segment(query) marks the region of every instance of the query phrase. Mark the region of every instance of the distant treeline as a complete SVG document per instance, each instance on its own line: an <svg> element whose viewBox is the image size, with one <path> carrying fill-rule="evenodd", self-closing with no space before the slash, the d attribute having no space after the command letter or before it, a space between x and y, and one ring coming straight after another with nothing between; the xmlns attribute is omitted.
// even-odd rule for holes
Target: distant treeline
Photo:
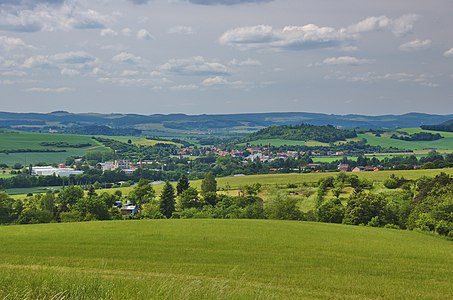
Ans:
<svg viewBox="0 0 453 300"><path fill-rule="evenodd" d="M88 135L95 135L118 136L136 136L141 135L142 131L137 129L124 127L120 128L112 128L107 126L101 125L91 125L89 126L81 126L65 128L65 133L77 134Z"/></svg>
<svg viewBox="0 0 453 300"><path fill-rule="evenodd" d="M80 148L89 147L93 145L90 143L86 143L72 144L65 142L41 142L40 144L41 146L45 146L61 148Z"/></svg>
<svg viewBox="0 0 453 300"><path fill-rule="evenodd" d="M449 132L453 132L453 120L450 120L443 123L436 125L422 125L421 128L425 130L442 131Z"/></svg>
<svg viewBox="0 0 453 300"><path fill-rule="evenodd" d="M251 141L263 139L276 139L299 140L307 141L310 140L314 140L326 143L332 143L338 141L343 141L349 138L354 138L358 136L354 130L338 129L331 125L318 126L307 124L300 124L302 125L286 126L271 126L260 130L250 135L246 139L246 141Z"/></svg>
<svg viewBox="0 0 453 300"><path fill-rule="evenodd" d="M0 150L0 153L6 153L4 154L15 153L51 153L66 152L66 150L64 149L8 149L4 150Z"/></svg>
<svg viewBox="0 0 453 300"><path fill-rule="evenodd" d="M392 134L391 137L393 139L397 139L407 141L431 141L438 140L444 138L438 133L434 134L425 132L418 132L420 133L416 133L408 135L402 135Z"/></svg>

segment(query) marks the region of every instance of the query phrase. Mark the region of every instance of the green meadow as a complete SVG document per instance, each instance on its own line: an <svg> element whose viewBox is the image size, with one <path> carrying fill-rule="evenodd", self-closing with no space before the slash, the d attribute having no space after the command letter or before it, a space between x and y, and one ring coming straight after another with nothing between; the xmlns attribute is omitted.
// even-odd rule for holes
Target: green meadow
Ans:
<svg viewBox="0 0 453 300"><path fill-rule="evenodd" d="M432 141L406 141L395 139L391 139L390 137L392 133L384 133L381 137L377 137L373 134L369 133L363 134L358 135L359 138L365 138L370 145L375 146L380 146L384 148L395 147L395 148L413 150L433 149L440 150L453 150L453 133L422 130L417 128L402 128L397 131L405 132L411 134L419 132L439 133L443 138L438 140Z"/></svg>
<svg viewBox="0 0 453 300"><path fill-rule="evenodd" d="M453 242L416 232L376 228L292 221L246 220L193 220L157 220L62 223L0 227L0 242L2 249L0 260L0 298L5 299L449 299L453 298Z"/></svg>
<svg viewBox="0 0 453 300"><path fill-rule="evenodd" d="M24 165L39 163L59 163L64 162L67 157L72 156L79 156L83 155L91 149L102 150L108 149L87 135L62 134L40 133L33 133L17 131L4 131L0 133L0 150L10 150L23 149L44 150L48 149L57 150L65 150L65 152L36 152L14 153L0 153L0 162L10 165L17 163ZM39 145L43 142L65 142L69 144L83 144L88 143L92 145L92 146L84 148L73 148L69 147L61 148Z"/></svg>

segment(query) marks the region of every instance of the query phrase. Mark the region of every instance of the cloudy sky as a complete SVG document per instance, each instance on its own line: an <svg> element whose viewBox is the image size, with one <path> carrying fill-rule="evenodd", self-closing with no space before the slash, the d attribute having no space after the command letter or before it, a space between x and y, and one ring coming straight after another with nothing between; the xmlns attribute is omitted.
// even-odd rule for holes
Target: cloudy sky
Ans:
<svg viewBox="0 0 453 300"><path fill-rule="evenodd" d="M444 114L453 113L453 2L449 0L383 0L379 1L347 0L188 0L0 0L0 111L47 112L65 109L72 112L167 113L186 113L191 114L290 111L304 111L343 114L356 113L373 115L390 113L423 112Z"/></svg>

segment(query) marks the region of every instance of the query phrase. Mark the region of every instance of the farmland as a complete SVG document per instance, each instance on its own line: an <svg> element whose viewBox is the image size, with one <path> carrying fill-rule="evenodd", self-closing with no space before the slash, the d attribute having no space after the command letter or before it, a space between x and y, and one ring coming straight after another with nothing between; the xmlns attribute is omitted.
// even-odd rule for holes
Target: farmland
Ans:
<svg viewBox="0 0 453 300"><path fill-rule="evenodd" d="M12 151L8 153L0 153L0 162L10 165L17 163L25 165L43 162L48 163L60 163L70 156L79 156L84 154L91 149L102 150L106 148L98 142L92 139L91 136L83 135L62 134L40 133L32 133L17 131L0 132L0 150ZM91 144L91 146L81 148L67 147L59 147L59 148L41 145L44 142L59 142L68 143L69 145L80 144ZM28 149L41 151L50 150L64 150L64 152L32 152L14 153L13 151L19 149Z"/></svg>
<svg viewBox="0 0 453 300"><path fill-rule="evenodd" d="M453 246L451 242L415 232L373 228L290 221L246 220L144 220L135 222L117 221L34 225L0 227L0 242L3 246L0 261L0 297L10 299L36 298L71 299L80 298L113 299L233 299L255 298L268 299L314 299L337 298L362 299L401 299L418 298L445 299L453 297L453 287L450 281L453 275Z"/></svg>

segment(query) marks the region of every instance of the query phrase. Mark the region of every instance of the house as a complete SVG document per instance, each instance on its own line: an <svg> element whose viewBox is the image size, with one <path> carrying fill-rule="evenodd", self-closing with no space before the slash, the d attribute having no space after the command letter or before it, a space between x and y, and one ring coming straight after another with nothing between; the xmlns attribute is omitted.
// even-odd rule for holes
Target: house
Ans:
<svg viewBox="0 0 453 300"><path fill-rule="evenodd" d="M364 171L364 167L360 166L356 166L358 167L353 168L351 172L360 172Z"/></svg>
<svg viewBox="0 0 453 300"><path fill-rule="evenodd" d="M340 163L338 166L338 170L346 172L349 170L349 166L348 164Z"/></svg>
<svg viewBox="0 0 453 300"><path fill-rule="evenodd" d="M132 203L128 202L126 204L121 207L121 213L123 217L132 216L136 215L138 211L136 205L132 205Z"/></svg>

